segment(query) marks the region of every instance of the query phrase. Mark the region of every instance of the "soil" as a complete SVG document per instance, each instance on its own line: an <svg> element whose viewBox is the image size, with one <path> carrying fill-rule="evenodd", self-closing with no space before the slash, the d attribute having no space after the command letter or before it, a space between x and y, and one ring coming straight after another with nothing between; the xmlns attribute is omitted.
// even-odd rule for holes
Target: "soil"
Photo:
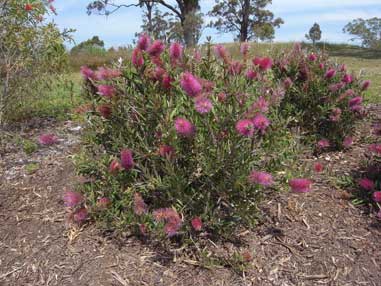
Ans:
<svg viewBox="0 0 381 286"><path fill-rule="evenodd" d="M315 178L314 191L306 194L277 193L265 201L262 208L263 222L252 232L243 232L241 236L243 243L237 246L229 242L210 243L211 251L224 253L247 252L251 254L244 272L238 270L234 265L201 267L198 262L182 255L168 255L132 237L117 239L100 231L94 224L87 224L81 228L68 227L62 199L63 190L74 186L78 182L71 159L79 147L80 129L75 123L38 120L13 130L12 133L36 142L38 135L44 133L53 133L59 135L60 143L49 147L41 147L31 155L27 155L11 140L0 154L0 285L8 286L45 285L87 285L91 286L150 285L275 285L283 286L301 285L364 285L381 286L381 222L376 220L373 213L364 207L356 207L351 204L349 191L339 188L334 178L350 176L359 170L368 140L373 138L369 128L373 121L369 120L360 128L353 148L345 153L329 153L317 158L309 158L305 160L318 160L325 163L329 171ZM371 106L370 112L376 120L381 120L381 107ZM31 163L38 166L35 171L27 168Z"/></svg>

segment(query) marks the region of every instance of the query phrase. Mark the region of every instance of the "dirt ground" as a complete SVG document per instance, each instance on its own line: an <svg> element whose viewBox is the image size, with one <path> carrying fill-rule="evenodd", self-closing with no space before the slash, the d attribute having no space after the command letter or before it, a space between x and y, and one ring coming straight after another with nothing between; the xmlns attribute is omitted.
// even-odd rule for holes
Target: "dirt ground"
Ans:
<svg viewBox="0 0 381 286"><path fill-rule="evenodd" d="M334 187L332 181L323 176L317 177L313 192L306 194L275 194L263 204L263 221L254 232L242 233L243 246L235 246L230 243L218 243L212 247L226 251L244 249L252 254L253 258L245 274L240 274L228 267L215 267L211 269L196 266L194 262L180 256L168 256L131 237L117 240L100 232L94 225L89 224L80 229L68 228L65 222L65 211L62 199L63 189L73 187L77 180L71 160L79 145L79 133L74 122L57 123L37 120L16 131L20 136L34 140L42 133L56 133L61 140L58 145L42 148L28 156L17 146L9 143L0 155L0 285L8 286L47 285L103 286L144 285L264 285L290 286L295 285L364 285L381 286L381 222L365 209L353 206L348 199L348 192ZM321 157L329 167L331 175L349 176L352 172L357 170L367 143L355 142L354 147L346 153L331 153ZM367 127L359 129L359 139L373 136ZM374 105L369 111L380 120L381 108ZM32 173L27 167L31 163L38 164L38 169ZM369 119L364 127L373 123Z"/></svg>

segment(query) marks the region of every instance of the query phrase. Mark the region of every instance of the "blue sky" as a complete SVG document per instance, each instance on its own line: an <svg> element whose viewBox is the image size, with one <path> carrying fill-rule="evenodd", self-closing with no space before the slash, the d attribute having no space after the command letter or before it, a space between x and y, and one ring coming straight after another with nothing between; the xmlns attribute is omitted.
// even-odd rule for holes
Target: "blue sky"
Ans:
<svg viewBox="0 0 381 286"><path fill-rule="evenodd" d="M381 17L381 0L273 0L273 4L269 7L277 17L282 17L286 23L281 28L276 31L275 41L300 41L304 39L304 36L314 22L318 22L321 26L322 32L322 40L333 42L347 42L351 36L342 33L342 29L350 20L361 17L362 18ZM108 17L96 15L87 16L86 11L86 6L89 1L85 0L56 0L55 4L58 14L54 19L60 28L73 28L77 30L73 37L77 43L97 35L105 41L107 47L116 46L124 46L132 43L135 32L140 32L141 18L141 10L137 8L131 8L120 10L116 13ZM201 41L202 43L208 35L212 36L213 42L227 42L232 41L234 35L228 34L218 34L214 29L205 29ZM202 12L206 13L214 5L214 0L200 0ZM131 3L132 0L119 0L118 1Z"/></svg>

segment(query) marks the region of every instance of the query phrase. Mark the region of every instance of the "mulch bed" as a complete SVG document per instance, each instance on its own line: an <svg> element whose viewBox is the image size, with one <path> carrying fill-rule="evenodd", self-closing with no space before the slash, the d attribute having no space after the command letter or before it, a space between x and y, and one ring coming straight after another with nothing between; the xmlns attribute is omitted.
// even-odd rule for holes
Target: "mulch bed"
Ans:
<svg viewBox="0 0 381 286"><path fill-rule="evenodd" d="M263 220L254 232L243 232L241 245L225 242L210 243L209 251L217 253L251 252L252 261L247 265L245 273L240 273L233 267L199 267L197 262L183 255L168 255L132 237L116 239L104 234L91 223L80 229L74 229L67 226L62 198L63 189L74 187L77 181L71 159L79 145L79 133L74 122L36 121L13 132L35 141L40 133L56 133L61 139L60 143L50 147L43 147L33 154L28 156L13 144L7 145L0 156L0 285L89 285L93 286L124 285L275 285L283 286L296 285L381 285L381 222L376 220L373 213L364 208L355 207L351 204L349 191L334 187L336 176L349 176L359 169L367 142L372 136L369 127L373 122L368 119L359 129L357 139L352 149L344 153L330 153L322 155L318 160L328 165L329 175L317 176L313 192L304 194L276 193L262 205ZM375 120L381 121L381 106L372 106L369 111ZM31 163L38 164L38 169L33 173L27 172L26 166Z"/></svg>

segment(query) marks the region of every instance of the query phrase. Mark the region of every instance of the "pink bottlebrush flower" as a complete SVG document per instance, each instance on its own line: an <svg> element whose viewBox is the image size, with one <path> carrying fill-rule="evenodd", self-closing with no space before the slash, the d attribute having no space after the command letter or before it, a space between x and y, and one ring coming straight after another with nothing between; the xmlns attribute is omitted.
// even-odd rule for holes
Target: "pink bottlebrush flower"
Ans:
<svg viewBox="0 0 381 286"><path fill-rule="evenodd" d="M248 54L250 47L249 43L247 42L243 42L242 44L241 42L240 48L240 52L242 56L246 57Z"/></svg>
<svg viewBox="0 0 381 286"><path fill-rule="evenodd" d="M339 72L345 72L347 70L347 66L344 64L341 65L339 70L341 71Z"/></svg>
<svg viewBox="0 0 381 286"><path fill-rule="evenodd" d="M262 96L261 96L257 99L256 103L255 101L251 107L252 110L264 113L267 113L269 109L269 102Z"/></svg>
<svg viewBox="0 0 381 286"><path fill-rule="evenodd" d="M164 209L159 209L154 211L153 214L154 217L157 222L165 222L164 230L169 237L170 237L176 234L181 227L182 221L179 215L174 209L170 208L162 208Z"/></svg>
<svg viewBox="0 0 381 286"><path fill-rule="evenodd" d="M220 92L217 96L219 102L225 102L227 97L226 93L222 92Z"/></svg>
<svg viewBox="0 0 381 286"><path fill-rule="evenodd" d="M341 83L337 83L331 84L328 88L332 93L336 92L343 88L345 85L342 81Z"/></svg>
<svg viewBox="0 0 381 286"><path fill-rule="evenodd" d="M291 179L289 182L289 186L290 186L292 191L296 193L306 193L311 191L311 189L312 181L308 179L298 178L296 179Z"/></svg>
<svg viewBox="0 0 381 286"><path fill-rule="evenodd" d="M379 203L381 203L381 191L378 191L374 192L372 198L373 196L373 201Z"/></svg>
<svg viewBox="0 0 381 286"><path fill-rule="evenodd" d="M345 148L349 148L353 143L353 137L349 136L348 136L346 137L345 137L343 141L343 145Z"/></svg>
<svg viewBox="0 0 381 286"><path fill-rule="evenodd" d="M109 172L113 175L115 175L119 173L122 169L122 167L118 160L113 160L110 164L109 168Z"/></svg>
<svg viewBox="0 0 381 286"><path fill-rule="evenodd" d="M359 186L364 190L369 191L370 191L374 189L375 185L373 181L367 178L363 178L358 181Z"/></svg>
<svg viewBox="0 0 381 286"><path fill-rule="evenodd" d="M291 78L287 77L283 82L284 87L287 89L289 89L293 84L293 80L292 82Z"/></svg>
<svg viewBox="0 0 381 286"><path fill-rule="evenodd" d="M260 61L259 66L262 71L265 71L271 69L273 64L273 60L271 58L267 57L263 58L262 57L261 63Z"/></svg>
<svg viewBox="0 0 381 286"><path fill-rule="evenodd" d="M112 113L112 109L110 105L108 104L102 104L97 107L97 111L101 114L102 117L106 118L106 119L110 117Z"/></svg>
<svg viewBox="0 0 381 286"><path fill-rule="evenodd" d="M200 83L203 89L206 93L212 92L215 86L215 83L214 82L199 78L198 79L198 80Z"/></svg>
<svg viewBox="0 0 381 286"><path fill-rule="evenodd" d="M153 57L159 57L161 54L165 49L165 45L159 40L155 40L152 44L147 50L148 54Z"/></svg>
<svg viewBox="0 0 381 286"><path fill-rule="evenodd" d="M326 139L322 139L317 142L317 147L323 149L329 148L330 146L330 142Z"/></svg>
<svg viewBox="0 0 381 286"><path fill-rule="evenodd" d="M126 171L130 170L134 167L135 163L133 159L133 154L132 150L128 149L125 149L121 151L120 155L121 165Z"/></svg>
<svg viewBox="0 0 381 286"><path fill-rule="evenodd" d="M149 36L146 34L142 34L144 35L141 35L137 43L137 48L143 51L145 51L149 48L151 44L151 40Z"/></svg>
<svg viewBox="0 0 381 286"><path fill-rule="evenodd" d="M134 193L134 213L139 216L143 215L143 214L147 213L148 209L148 208L142 197L139 193Z"/></svg>
<svg viewBox="0 0 381 286"><path fill-rule="evenodd" d="M321 173L324 169L323 163L322 165L320 162L318 162L314 164L314 171L317 173Z"/></svg>
<svg viewBox="0 0 381 286"><path fill-rule="evenodd" d="M121 71L107 68L101 67L95 72L94 78L99 81L103 80L107 80L119 77L120 75L121 77Z"/></svg>
<svg viewBox="0 0 381 286"><path fill-rule="evenodd" d="M248 181L253 184L257 184L261 185L265 187L269 187L274 184L273 179L273 178L271 174L265 172L257 171L253 170L250 174L248 178Z"/></svg>
<svg viewBox="0 0 381 286"><path fill-rule="evenodd" d="M337 122L339 121L341 117L342 111L340 108L334 108L331 113L329 117L332 122Z"/></svg>
<svg viewBox="0 0 381 286"><path fill-rule="evenodd" d="M320 63L319 66L320 69L323 70L325 66L325 64L324 63Z"/></svg>
<svg viewBox="0 0 381 286"><path fill-rule="evenodd" d="M175 154L175 148L169 145L160 145L159 148L159 154L161 157L168 158L173 158Z"/></svg>
<svg viewBox="0 0 381 286"><path fill-rule="evenodd" d="M177 133L182 136L187 137L192 137L194 134L196 130L195 126L189 121L183 118L177 118L175 121L175 128Z"/></svg>
<svg viewBox="0 0 381 286"><path fill-rule="evenodd" d="M357 96L355 97L350 100L349 101L349 107L358 106L356 105L361 105L363 100L363 98L359 96Z"/></svg>
<svg viewBox="0 0 381 286"><path fill-rule="evenodd" d="M185 72L182 76L180 82L180 84L182 88L188 95L192 97L197 97L195 96L199 95L202 90L202 87L200 83L197 78L190 73L189 72Z"/></svg>
<svg viewBox="0 0 381 286"><path fill-rule="evenodd" d="M246 119L244 119L237 122L235 127L238 133L239 133L244 136L248 137L252 137L254 133L254 125L252 121L253 120Z"/></svg>
<svg viewBox="0 0 381 286"><path fill-rule="evenodd" d="M213 107L212 101L207 98L202 97L200 98L196 98L195 101L195 108L198 113L202 114L209 113Z"/></svg>
<svg viewBox="0 0 381 286"><path fill-rule="evenodd" d="M39 136L38 140L41 145L49 146L58 143L58 137L53 134L43 134Z"/></svg>
<svg viewBox="0 0 381 286"><path fill-rule="evenodd" d="M368 148L368 150L378 155L380 155L381 153L381 144L371 144Z"/></svg>
<svg viewBox="0 0 381 286"><path fill-rule="evenodd" d="M80 72L83 77L83 78L87 79L91 79L94 78L94 71L88 67L87 66L83 66L80 68Z"/></svg>
<svg viewBox="0 0 381 286"><path fill-rule="evenodd" d="M371 81L370 80L366 80L361 83L361 88L363 91L367 90L370 86L371 85Z"/></svg>
<svg viewBox="0 0 381 286"><path fill-rule="evenodd" d="M243 64L238 61L232 61L229 66L229 74L234 75L238 75L242 72Z"/></svg>
<svg viewBox="0 0 381 286"><path fill-rule="evenodd" d="M259 57L255 57L252 61L254 66L259 66L261 64L262 60L263 59Z"/></svg>
<svg viewBox="0 0 381 286"><path fill-rule="evenodd" d="M162 85L164 89L169 90L172 86L173 79L167 74L167 73L163 75L162 80Z"/></svg>
<svg viewBox="0 0 381 286"><path fill-rule="evenodd" d="M257 72L251 69L250 69L246 71L246 77L248 80L252 80L256 79L258 75Z"/></svg>
<svg viewBox="0 0 381 286"><path fill-rule="evenodd" d="M376 218L381 220L381 209L380 209L377 214L376 217Z"/></svg>
<svg viewBox="0 0 381 286"><path fill-rule="evenodd" d="M88 212L86 208L85 207L78 209L73 215L73 219L75 223L81 224L81 223L85 222L88 217Z"/></svg>
<svg viewBox="0 0 381 286"><path fill-rule="evenodd" d="M161 81L163 77L166 73L166 70L159 66L156 66L154 72L154 79L158 80L156 81Z"/></svg>
<svg viewBox="0 0 381 286"><path fill-rule="evenodd" d="M262 114L258 114L253 118L253 122L252 120L255 129L259 131L260 131L263 135L270 124L270 122L268 118Z"/></svg>
<svg viewBox="0 0 381 286"><path fill-rule="evenodd" d="M140 234L143 236L147 236L148 234L148 230L146 225L144 224L140 224L139 227Z"/></svg>
<svg viewBox="0 0 381 286"><path fill-rule="evenodd" d="M109 198L105 197L100 197L102 198L98 198L97 203L97 207L102 210L104 210L110 207L111 203L111 200Z"/></svg>
<svg viewBox="0 0 381 286"><path fill-rule="evenodd" d="M339 102L345 99L345 98L354 96L355 92L351 89L346 90L343 94L342 94L338 97L337 101Z"/></svg>
<svg viewBox="0 0 381 286"><path fill-rule="evenodd" d="M317 60L317 56L313 53L312 53L308 56L308 60L313 62Z"/></svg>
<svg viewBox="0 0 381 286"><path fill-rule="evenodd" d="M116 89L112 86L108 85L100 85L96 88L98 89L98 94L102 95L103 96L108 98L112 98L115 94L116 93Z"/></svg>
<svg viewBox="0 0 381 286"><path fill-rule="evenodd" d="M336 70L331 68L331 69L328 70L325 74L325 78L328 79L332 79L336 74Z"/></svg>
<svg viewBox="0 0 381 286"><path fill-rule="evenodd" d="M73 207L77 206L83 202L83 198L82 194L81 194L77 192L71 191L66 191L63 197L65 207Z"/></svg>
<svg viewBox="0 0 381 286"><path fill-rule="evenodd" d="M139 68L143 66L144 64L144 60L143 55L141 50L137 48L135 48L132 53L131 60L132 64L137 68Z"/></svg>
<svg viewBox="0 0 381 286"><path fill-rule="evenodd" d="M172 62L176 62L182 58L183 54L183 46L180 44L176 42L174 43L172 43L169 49L169 53L171 61Z"/></svg>
<svg viewBox="0 0 381 286"><path fill-rule="evenodd" d="M202 221L200 217L195 217L191 220L191 224L194 230L197 231L201 231L202 227L203 226Z"/></svg>
<svg viewBox="0 0 381 286"><path fill-rule="evenodd" d="M345 74L342 79L342 82L346 83L344 84L349 84L353 82L353 78L352 75L348 74Z"/></svg>
<svg viewBox="0 0 381 286"><path fill-rule="evenodd" d="M222 45L219 44L214 47L214 52L216 57L224 60L225 61L227 60L229 56L227 51L226 48Z"/></svg>

